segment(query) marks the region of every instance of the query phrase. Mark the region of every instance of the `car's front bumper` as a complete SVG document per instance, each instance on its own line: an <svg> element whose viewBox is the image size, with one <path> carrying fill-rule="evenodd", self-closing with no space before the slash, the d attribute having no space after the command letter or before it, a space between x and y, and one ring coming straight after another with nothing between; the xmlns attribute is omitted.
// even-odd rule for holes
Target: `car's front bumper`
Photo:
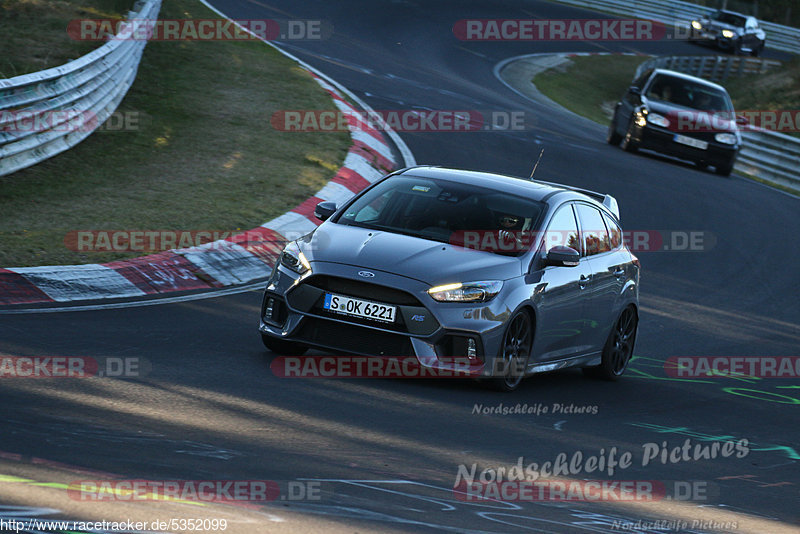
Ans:
<svg viewBox="0 0 800 534"><path fill-rule="evenodd" d="M730 165L735 159L738 153L739 145L731 145L723 144L707 138L700 139L708 143L707 148L703 149L676 142L676 132L648 124L643 127L637 127L634 133L634 140L640 148L652 150L686 160L701 164L710 165L717 167Z"/></svg>
<svg viewBox="0 0 800 534"><path fill-rule="evenodd" d="M357 275L361 268L334 263L314 262L312 274L301 276L282 266L278 267L269 282L262 303L259 331L265 335L347 355L394 357L415 357L422 367L461 372L466 366L474 376L491 376L495 358L500 350L505 323L511 315L500 295L488 303L438 303L427 295L428 285L416 280L385 272L376 272L377 282L366 282ZM396 320L390 324L335 314L324 309L323 303L326 292L397 306ZM474 340L475 358L469 358L468 339Z"/></svg>
<svg viewBox="0 0 800 534"><path fill-rule="evenodd" d="M699 30L692 28L690 36L690 40L696 42L704 44L712 45L724 50L731 50L735 48L735 44L737 40L736 36L728 38L724 36L719 32L712 30L703 29Z"/></svg>

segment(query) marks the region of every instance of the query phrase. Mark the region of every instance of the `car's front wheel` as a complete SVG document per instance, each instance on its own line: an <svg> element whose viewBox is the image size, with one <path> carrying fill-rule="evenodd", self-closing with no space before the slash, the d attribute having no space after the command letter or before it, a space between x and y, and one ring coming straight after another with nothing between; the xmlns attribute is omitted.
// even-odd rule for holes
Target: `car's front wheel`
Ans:
<svg viewBox="0 0 800 534"><path fill-rule="evenodd" d="M584 368L584 373L608 380L615 381L623 375L633 354L637 330L638 320L635 309L630 306L624 310L610 333L602 353L601 365L594 367Z"/></svg>
<svg viewBox="0 0 800 534"><path fill-rule="evenodd" d="M607 131L606 139L607 143L614 146L620 145L619 144L622 139L622 136L616 132L616 112Z"/></svg>
<svg viewBox="0 0 800 534"><path fill-rule="evenodd" d="M494 372L499 375L489 380L489 385L495 389L506 392L515 390L523 380L528 359L532 347L533 337L533 324L529 314L524 311L520 311L511 318L503 338L503 342L496 360Z"/></svg>
<svg viewBox="0 0 800 534"><path fill-rule="evenodd" d="M308 347L299 343L275 338L263 333L261 335L264 346L272 352L278 355L287 356L298 356L303 354L308 351Z"/></svg>
<svg viewBox="0 0 800 534"><path fill-rule="evenodd" d="M731 161L719 165L715 167L715 172L719 175L728 177L732 171L734 166L735 160L732 159Z"/></svg>
<svg viewBox="0 0 800 534"><path fill-rule="evenodd" d="M630 121L627 131L624 137L622 137L622 148L626 151L633 153L637 152L638 148L637 144L633 138L633 120Z"/></svg>

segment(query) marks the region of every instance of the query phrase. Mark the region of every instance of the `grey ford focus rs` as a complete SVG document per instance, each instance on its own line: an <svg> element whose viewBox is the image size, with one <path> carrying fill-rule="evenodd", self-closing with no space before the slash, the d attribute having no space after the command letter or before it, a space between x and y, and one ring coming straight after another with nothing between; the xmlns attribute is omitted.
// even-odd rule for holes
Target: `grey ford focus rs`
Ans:
<svg viewBox="0 0 800 534"><path fill-rule="evenodd" d="M623 374L633 353L638 324L639 261L624 244L616 199L610 196L557 184L500 175L434 167L414 167L390 173L340 206L325 201L316 206L315 215L324 221L315 231L286 245L264 291L259 329L266 348L281 355L302 355L309 347L355 355L415 358L421 367L441 370L478 369L477 377L500 390L513 391L528 374L579 366L588 374L614 380Z"/></svg>

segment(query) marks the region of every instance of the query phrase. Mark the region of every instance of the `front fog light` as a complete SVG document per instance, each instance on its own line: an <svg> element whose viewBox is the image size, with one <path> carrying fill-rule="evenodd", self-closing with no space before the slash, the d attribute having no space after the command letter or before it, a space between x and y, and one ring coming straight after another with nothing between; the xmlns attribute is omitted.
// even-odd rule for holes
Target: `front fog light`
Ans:
<svg viewBox="0 0 800 534"><path fill-rule="evenodd" d="M264 317L268 319L272 319L273 315L275 300L274 298L268 298L267 303L265 307Z"/></svg>
<svg viewBox="0 0 800 534"><path fill-rule="evenodd" d="M477 348L475 340L469 337L467 347L467 355L470 360L475 360L478 358L477 353Z"/></svg>

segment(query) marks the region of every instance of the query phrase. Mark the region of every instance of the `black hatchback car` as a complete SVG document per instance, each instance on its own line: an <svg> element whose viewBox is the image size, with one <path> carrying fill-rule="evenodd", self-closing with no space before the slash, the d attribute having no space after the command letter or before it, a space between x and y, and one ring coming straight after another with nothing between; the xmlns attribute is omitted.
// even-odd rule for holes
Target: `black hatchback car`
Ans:
<svg viewBox="0 0 800 534"><path fill-rule="evenodd" d="M631 152L641 149L648 149L693 162L703 168L713 166L718 174L728 176L733 169L741 144L741 139L732 102L724 87L697 77L664 69L649 69L636 78L616 106L608 129L607 140L609 144L617 145L621 142L624 149Z"/></svg>

